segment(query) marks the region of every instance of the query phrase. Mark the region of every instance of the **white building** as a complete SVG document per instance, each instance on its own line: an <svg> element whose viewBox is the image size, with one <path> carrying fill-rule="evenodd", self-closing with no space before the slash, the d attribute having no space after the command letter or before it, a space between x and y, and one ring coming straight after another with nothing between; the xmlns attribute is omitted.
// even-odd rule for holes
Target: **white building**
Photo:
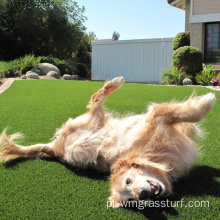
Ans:
<svg viewBox="0 0 220 220"><path fill-rule="evenodd" d="M126 82L160 83L161 79L161 75L160 74L163 69L170 69L171 65L171 58L173 53L172 46L172 42L173 38L165 38L163 39L156 39L134 40L101 40L92 42L92 80L105 80L110 79L117 76L123 76Z"/></svg>

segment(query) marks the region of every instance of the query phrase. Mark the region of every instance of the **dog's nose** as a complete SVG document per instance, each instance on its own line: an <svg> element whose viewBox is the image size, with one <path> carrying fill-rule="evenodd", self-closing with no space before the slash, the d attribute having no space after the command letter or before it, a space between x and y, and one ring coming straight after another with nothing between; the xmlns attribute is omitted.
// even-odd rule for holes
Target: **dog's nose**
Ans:
<svg viewBox="0 0 220 220"><path fill-rule="evenodd" d="M139 189L138 193L139 197L138 195L139 200L145 200L149 199L150 192L149 191L149 190L141 188L142 189Z"/></svg>

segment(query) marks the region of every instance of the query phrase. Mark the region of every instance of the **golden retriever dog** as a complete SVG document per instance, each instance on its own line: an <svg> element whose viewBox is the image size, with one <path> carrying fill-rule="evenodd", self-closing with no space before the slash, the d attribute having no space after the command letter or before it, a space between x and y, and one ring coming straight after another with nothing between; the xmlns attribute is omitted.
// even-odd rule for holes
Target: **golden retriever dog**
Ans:
<svg viewBox="0 0 220 220"><path fill-rule="evenodd" d="M103 109L103 104L106 99L111 93L120 88L124 81L123 77L118 77L104 83L103 87L93 94L87 107L89 112L74 119L69 119L55 134L52 142L47 144L38 144L25 147L17 144L13 141L18 138L21 134L15 134L8 137L5 131L1 134L0 141L0 160L4 162L19 158L50 157L56 157L61 161L70 165L82 168L90 167L103 172L111 172L110 180L111 184L111 195L109 199L113 207L120 207L122 201L127 201L131 199L140 201L157 198L160 196L170 195L172 192L172 183L185 174L193 164L198 156L198 151L196 145L192 139L201 133L195 123L203 119L210 111L214 105L216 100L215 95L211 93L198 97L191 96L188 100L180 103L170 102L172 103L154 104L150 105L147 112L139 115L129 115L124 117L114 116L110 113L106 113Z"/></svg>

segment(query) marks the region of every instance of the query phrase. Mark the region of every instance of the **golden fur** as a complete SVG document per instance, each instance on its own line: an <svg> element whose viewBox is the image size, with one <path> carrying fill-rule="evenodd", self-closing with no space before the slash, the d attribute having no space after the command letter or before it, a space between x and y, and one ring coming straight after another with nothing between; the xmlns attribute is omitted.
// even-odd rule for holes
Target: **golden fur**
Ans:
<svg viewBox="0 0 220 220"><path fill-rule="evenodd" d="M118 77L105 83L103 87L93 94L87 107L89 112L74 119L69 119L56 133L52 142L47 144L38 144L27 147L20 146L14 143L14 139L18 138L20 134L15 134L8 137L4 130L0 137L0 160L4 162L19 158L39 157L40 156L56 157L61 161L80 168L92 167L102 172L111 171L111 195L109 199L112 203L112 207L119 207L121 201L125 201L130 199L145 200L149 198L155 198L159 196L168 195L172 193L172 183L187 172L198 156L198 151L192 138L201 131L193 124L203 119L209 112L215 104L215 98L214 94L210 93L200 97L190 97L187 101L180 103L175 103L153 104L149 106L148 112L140 115L132 115L124 117L114 117L109 113L103 112L103 104L108 95L120 88L124 81L123 77Z"/></svg>

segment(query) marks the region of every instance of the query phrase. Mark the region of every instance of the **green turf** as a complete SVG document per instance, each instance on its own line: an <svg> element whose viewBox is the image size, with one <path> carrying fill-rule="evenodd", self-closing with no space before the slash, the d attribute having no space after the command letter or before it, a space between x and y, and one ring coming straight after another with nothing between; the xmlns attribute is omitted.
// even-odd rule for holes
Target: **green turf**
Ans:
<svg viewBox="0 0 220 220"><path fill-rule="evenodd" d="M220 148L219 144L220 126L220 92L215 92L218 101L212 112L200 124L207 132L206 139L201 142L203 155L198 161L196 166L187 177L181 179L174 186L174 196L168 198L175 206L175 202L184 199L183 207L177 207L155 208L149 207L142 210L138 209L106 209L107 199L109 195L109 184L106 175L101 175L91 170L83 171L63 165L55 160L33 160L19 161L6 165L0 164L0 219L98 219L197 219L219 219L220 191ZM48 143L56 129L70 117L75 117L85 112L90 96L103 84L102 82L39 80L30 80L26 81L15 81L9 89L0 95L0 131L8 126L8 133L13 133L19 131L26 135L22 145L28 145L40 142ZM195 87L151 86L144 84L130 84L124 84L121 89L110 96L105 105L110 110L114 110L123 114L130 112L139 113L144 112L149 102L166 102L173 99L180 100L188 96L195 90L199 96L211 91L205 88ZM185 207L189 201L209 201L209 207Z"/></svg>

